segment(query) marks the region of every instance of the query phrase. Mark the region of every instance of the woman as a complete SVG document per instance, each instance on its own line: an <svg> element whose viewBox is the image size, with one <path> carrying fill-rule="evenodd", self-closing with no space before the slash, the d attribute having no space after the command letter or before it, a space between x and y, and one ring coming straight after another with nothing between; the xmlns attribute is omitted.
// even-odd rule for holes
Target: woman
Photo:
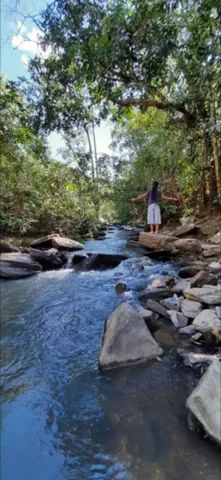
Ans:
<svg viewBox="0 0 221 480"><path fill-rule="evenodd" d="M156 233L156 235L159 231L159 227L161 224L161 213L159 204L161 199L169 201L178 201L177 198L173 197L166 196L161 194L160 190L158 188L158 182L154 180L151 190L150 190L139 196L135 198L132 198L131 201L134 202L142 200L146 200L148 204L147 222L150 227L151 234L152 233Z"/></svg>

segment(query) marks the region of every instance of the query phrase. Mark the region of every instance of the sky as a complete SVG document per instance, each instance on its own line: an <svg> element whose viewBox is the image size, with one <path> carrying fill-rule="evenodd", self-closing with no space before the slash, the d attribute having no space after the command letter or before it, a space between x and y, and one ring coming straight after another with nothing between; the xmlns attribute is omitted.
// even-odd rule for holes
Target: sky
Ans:
<svg viewBox="0 0 221 480"><path fill-rule="evenodd" d="M32 16L36 15L47 6L49 2L45 0L2 0L1 9L1 72L8 80L15 80L19 77L29 77L28 68L28 61L36 54L43 54L38 45L39 32L33 21L25 17L31 13ZM97 143L97 151L101 154L111 154L112 152L109 146L111 142L111 124L108 120L101 123L100 127L96 127L95 131ZM56 159L61 160L58 150L64 146L61 136L54 131L48 138L49 145L52 155Z"/></svg>

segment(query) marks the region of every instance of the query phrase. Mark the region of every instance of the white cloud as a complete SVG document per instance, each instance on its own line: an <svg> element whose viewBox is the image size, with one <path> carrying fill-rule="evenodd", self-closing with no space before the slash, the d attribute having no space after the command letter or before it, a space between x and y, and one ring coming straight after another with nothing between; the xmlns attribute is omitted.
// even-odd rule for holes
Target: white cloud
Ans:
<svg viewBox="0 0 221 480"><path fill-rule="evenodd" d="M26 27L19 21L17 23L17 34L13 35L11 39L11 45L20 51L27 52L32 56L38 55L46 59L51 52L51 47L46 48L46 50L43 49L41 43L43 36L38 28L34 27L28 32ZM25 53L21 57L21 61L26 65L28 64L29 58Z"/></svg>
<svg viewBox="0 0 221 480"><path fill-rule="evenodd" d="M26 54L22 54L24 55L21 55L21 61L27 66L29 62L30 58L30 56L29 58Z"/></svg>

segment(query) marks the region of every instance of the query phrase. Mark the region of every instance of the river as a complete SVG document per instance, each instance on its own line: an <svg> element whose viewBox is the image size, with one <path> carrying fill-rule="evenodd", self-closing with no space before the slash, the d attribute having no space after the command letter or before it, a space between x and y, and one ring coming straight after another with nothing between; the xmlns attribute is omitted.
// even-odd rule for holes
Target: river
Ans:
<svg viewBox="0 0 221 480"><path fill-rule="evenodd" d="M121 301L135 302L138 290L147 279L157 275L163 270L173 271L174 266L166 262L147 261L143 271L139 267L139 258L129 258L116 268L104 271L76 272L72 269L44 272L34 277L1 283L2 410L1 457L1 480L184 480L220 480L220 466L218 448L213 443L188 430L185 409L185 401L197 381L192 371L179 363L174 347L167 347L161 362L154 361L146 364L100 373L97 363L105 319ZM109 231L104 241L87 241L85 248L88 252L122 253L134 257L134 253L126 248L127 232L122 230ZM120 279L126 280L130 291L122 295L116 293L115 286Z"/></svg>

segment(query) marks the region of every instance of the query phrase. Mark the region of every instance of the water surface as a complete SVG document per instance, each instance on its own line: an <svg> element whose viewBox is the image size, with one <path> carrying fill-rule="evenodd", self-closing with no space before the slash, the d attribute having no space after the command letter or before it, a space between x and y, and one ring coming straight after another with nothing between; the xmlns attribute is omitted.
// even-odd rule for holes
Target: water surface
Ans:
<svg viewBox="0 0 221 480"><path fill-rule="evenodd" d="M104 373L99 372L97 364L105 319L121 301L136 301L137 292L143 283L163 270L173 270L173 265L146 260L144 270L140 266L140 260L131 258L114 269L98 272L75 272L70 269L46 272L30 278L1 283L1 291L2 405L1 462L1 480L177 480L220 479L219 453L216 446L188 430L185 411L185 401L197 381L190 370L179 365L174 348L167 349L160 363L156 361L134 367L119 369ZM116 230L108 235L104 241L87 241L86 250L92 252L125 253L132 258L135 254L125 248L126 232ZM131 291L122 296L116 293L115 286L119 279L125 279Z"/></svg>

